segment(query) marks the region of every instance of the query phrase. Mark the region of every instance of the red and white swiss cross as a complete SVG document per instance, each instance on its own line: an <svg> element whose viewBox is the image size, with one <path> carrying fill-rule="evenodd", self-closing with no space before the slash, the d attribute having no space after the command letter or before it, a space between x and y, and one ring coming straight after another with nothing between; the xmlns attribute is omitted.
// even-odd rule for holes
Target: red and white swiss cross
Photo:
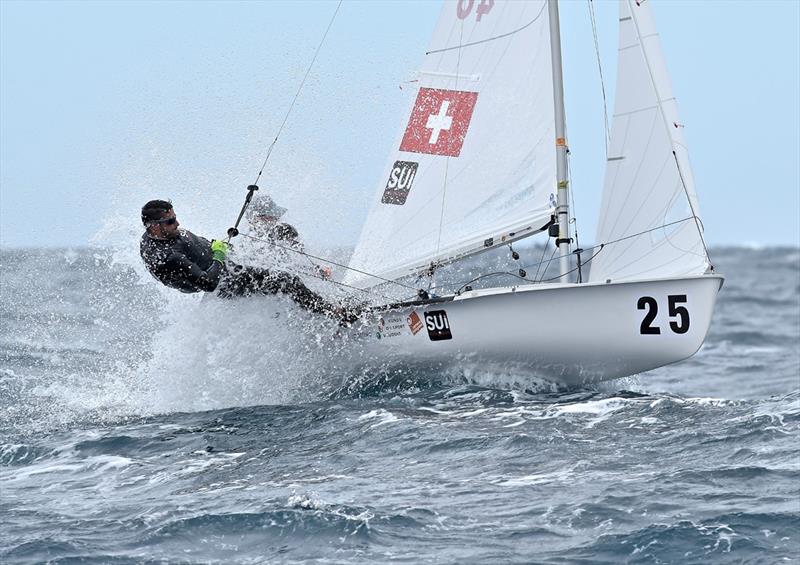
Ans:
<svg viewBox="0 0 800 565"><path fill-rule="evenodd" d="M478 96L478 92L458 91L441 89L421 88L420 89L399 149L402 151L459 157L470 123L474 107Z"/></svg>

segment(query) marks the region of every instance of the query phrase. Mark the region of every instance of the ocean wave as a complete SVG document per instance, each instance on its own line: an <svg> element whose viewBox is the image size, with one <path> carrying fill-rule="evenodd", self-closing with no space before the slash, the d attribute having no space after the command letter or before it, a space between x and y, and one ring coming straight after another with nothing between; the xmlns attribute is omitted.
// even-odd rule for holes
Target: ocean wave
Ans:
<svg viewBox="0 0 800 565"><path fill-rule="evenodd" d="M0 447L0 467L5 466L9 467L14 466L27 465L58 452L52 449L29 444L2 444Z"/></svg>
<svg viewBox="0 0 800 565"><path fill-rule="evenodd" d="M604 535L574 554L578 558L596 561L639 563L708 562L723 563L760 562L767 553L777 561L786 560L790 561L796 558L798 516L790 514L735 513L722 515L696 522L684 520L669 524L653 524L626 534Z"/></svg>

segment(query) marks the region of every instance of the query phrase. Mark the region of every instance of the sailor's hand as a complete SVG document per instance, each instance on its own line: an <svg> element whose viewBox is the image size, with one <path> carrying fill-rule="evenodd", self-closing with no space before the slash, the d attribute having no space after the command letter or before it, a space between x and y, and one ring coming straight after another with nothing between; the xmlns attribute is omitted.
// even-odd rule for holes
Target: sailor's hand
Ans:
<svg viewBox="0 0 800 565"><path fill-rule="evenodd" d="M229 250L229 244L223 241L219 240L212 240L211 245L213 260L224 263L227 254Z"/></svg>

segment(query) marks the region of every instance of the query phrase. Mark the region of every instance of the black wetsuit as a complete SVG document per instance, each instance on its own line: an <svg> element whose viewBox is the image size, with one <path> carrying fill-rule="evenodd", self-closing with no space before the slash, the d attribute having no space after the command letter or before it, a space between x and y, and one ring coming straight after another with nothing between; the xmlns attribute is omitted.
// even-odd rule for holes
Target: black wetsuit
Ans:
<svg viewBox="0 0 800 565"><path fill-rule="evenodd" d="M140 254L148 270L154 277L165 285L185 293L217 291L219 296L226 298L256 294L273 294L281 292L289 295L300 305L310 311L320 313L330 313L335 309L321 297L306 287L299 278L284 272L271 272L266 269L242 266L229 262L225 265L218 261L214 261L211 249L211 242L186 230L178 230L178 236L172 239L155 239L144 233L140 243Z"/></svg>
<svg viewBox="0 0 800 565"><path fill-rule="evenodd" d="M225 270L224 264L213 260L211 242L186 230L178 230L178 236L172 239L157 239L150 237L147 233L143 234L140 244L140 254L148 270L154 277L165 285L185 293L204 291L210 292L216 289Z"/></svg>

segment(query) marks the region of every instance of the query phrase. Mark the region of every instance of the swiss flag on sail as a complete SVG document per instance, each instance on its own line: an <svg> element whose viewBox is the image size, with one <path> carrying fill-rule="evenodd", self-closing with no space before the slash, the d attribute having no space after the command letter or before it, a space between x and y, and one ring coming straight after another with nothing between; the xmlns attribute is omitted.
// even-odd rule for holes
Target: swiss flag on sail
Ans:
<svg viewBox="0 0 800 565"><path fill-rule="evenodd" d="M400 146L401 151L458 157L468 130L475 104L478 96L477 92L447 90L443 89L420 88L419 92Z"/></svg>

